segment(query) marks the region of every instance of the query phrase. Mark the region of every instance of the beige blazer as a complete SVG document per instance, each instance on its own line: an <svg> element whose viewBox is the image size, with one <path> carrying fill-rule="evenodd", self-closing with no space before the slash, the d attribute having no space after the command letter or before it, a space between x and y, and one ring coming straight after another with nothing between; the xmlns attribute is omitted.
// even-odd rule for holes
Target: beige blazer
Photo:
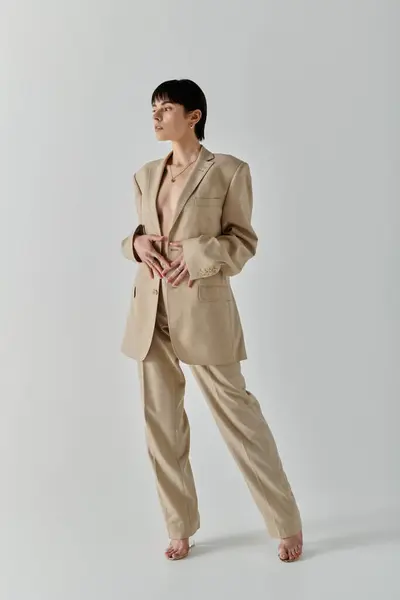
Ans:
<svg viewBox="0 0 400 600"><path fill-rule="evenodd" d="M255 255L258 239L251 222L253 200L251 176L248 164L231 155L213 154L202 146L196 167L191 173L178 201L168 241L182 241L184 257L194 286L189 288L186 279L175 288L167 283L167 303L171 341L176 355L183 363L205 365L230 363L246 359L247 355L240 318L229 278L238 274L249 259ZM121 350L127 356L137 360L144 360L149 350L153 335L161 278L157 275L152 279L146 266L133 251L133 239L139 233L161 235L156 205L160 184L169 153L166 157L146 164L133 176L139 227L121 242L122 252L126 258L137 263L138 267L132 289L128 316ZM168 250L166 257L171 261L177 257L176 248ZM157 251L161 249L160 243L156 243Z"/></svg>

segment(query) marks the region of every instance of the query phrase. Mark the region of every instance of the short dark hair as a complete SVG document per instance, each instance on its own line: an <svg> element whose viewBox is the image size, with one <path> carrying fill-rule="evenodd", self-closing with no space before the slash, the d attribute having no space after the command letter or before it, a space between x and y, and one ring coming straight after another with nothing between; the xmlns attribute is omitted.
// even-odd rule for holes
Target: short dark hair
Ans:
<svg viewBox="0 0 400 600"><path fill-rule="evenodd" d="M201 111L202 115L200 121L195 126L195 133L200 142L205 138L205 125L207 117L207 104L205 95L199 86L194 82L188 79L176 79L163 82L155 89L150 100L152 105L157 101L169 101L183 106L186 112L189 112L197 109Z"/></svg>

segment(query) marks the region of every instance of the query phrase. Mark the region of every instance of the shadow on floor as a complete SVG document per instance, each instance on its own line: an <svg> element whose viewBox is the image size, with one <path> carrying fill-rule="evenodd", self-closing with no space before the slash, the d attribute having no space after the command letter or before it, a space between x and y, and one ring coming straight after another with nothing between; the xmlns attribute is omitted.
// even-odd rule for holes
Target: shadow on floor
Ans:
<svg viewBox="0 0 400 600"><path fill-rule="evenodd" d="M400 513L396 511L381 511L376 514L333 517L322 521L305 521L303 530L304 542L304 549L302 557L302 561L318 556L343 551L352 550L357 548L396 542L400 542ZM205 538L195 537L195 553L198 557L203 554L216 553L229 549L262 547L276 551L280 540L270 538L266 531L262 530L229 534L211 538Z"/></svg>

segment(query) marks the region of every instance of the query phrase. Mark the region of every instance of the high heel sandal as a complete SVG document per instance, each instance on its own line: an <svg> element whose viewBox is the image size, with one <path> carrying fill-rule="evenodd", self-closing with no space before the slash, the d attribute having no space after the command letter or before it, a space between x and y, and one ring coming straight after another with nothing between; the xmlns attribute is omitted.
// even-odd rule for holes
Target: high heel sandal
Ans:
<svg viewBox="0 0 400 600"><path fill-rule="evenodd" d="M167 559L172 561L181 560L187 557L191 549L195 546L195 542L193 538L191 541L189 537L189 545L187 551L183 554L181 554L175 557L171 556L172 557L168 556L168 552L172 547L171 548L171 543L165 551L165 555Z"/></svg>
<svg viewBox="0 0 400 600"><path fill-rule="evenodd" d="M301 541L292 548L293 549L299 547L300 547L300 549L298 555L293 558L290 558L289 553L289 548L285 545L283 541L282 540L278 548L278 556L281 561L286 563L290 562L294 562L298 560L299 560L302 555L303 549L303 537L301 534ZM287 558L282 558L280 553L284 550L287 555Z"/></svg>
<svg viewBox="0 0 400 600"><path fill-rule="evenodd" d="M279 559L283 562L287 563L292 562L294 562L300 559L302 555L302 550L300 550L300 553L296 556L294 558L290 558L289 555L286 559L281 557L279 553L278 554ZM287 548L286 551L287 553Z"/></svg>

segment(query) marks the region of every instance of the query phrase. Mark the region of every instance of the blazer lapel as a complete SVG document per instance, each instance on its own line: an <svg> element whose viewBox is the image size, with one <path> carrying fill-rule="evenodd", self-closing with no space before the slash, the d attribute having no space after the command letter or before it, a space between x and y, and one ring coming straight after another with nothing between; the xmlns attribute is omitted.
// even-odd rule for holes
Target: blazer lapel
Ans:
<svg viewBox="0 0 400 600"><path fill-rule="evenodd" d="M197 164L191 172L179 198L177 204L171 226L171 232L179 217L185 205L204 177L213 164L215 156L202 145Z"/></svg>
<svg viewBox="0 0 400 600"><path fill-rule="evenodd" d="M163 174L168 160L172 153L171 150L168 155L157 164L155 168L149 170L149 180L148 184L149 194L150 210L153 220L155 227L155 235L161 235L161 229L157 209L157 200L158 194L160 187Z"/></svg>
<svg viewBox="0 0 400 600"><path fill-rule="evenodd" d="M214 163L214 155L202 145L197 164L191 172L178 200L171 226L171 232L185 205L208 171ZM158 163L154 170L149 171L149 195L151 212L157 235L161 235L161 229L157 211L157 198L161 183L162 178L167 162L173 152L171 150L168 155Z"/></svg>

